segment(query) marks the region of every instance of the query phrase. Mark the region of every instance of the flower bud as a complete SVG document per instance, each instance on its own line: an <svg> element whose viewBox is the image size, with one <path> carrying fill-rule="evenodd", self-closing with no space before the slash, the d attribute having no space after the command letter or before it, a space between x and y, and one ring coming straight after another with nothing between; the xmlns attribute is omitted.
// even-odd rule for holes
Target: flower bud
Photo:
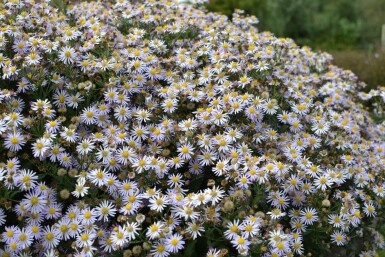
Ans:
<svg viewBox="0 0 385 257"><path fill-rule="evenodd" d="M229 200L225 202L224 205L224 209L227 211L231 211L234 207L234 203L231 201Z"/></svg>
<svg viewBox="0 0 385 257"><path fill-rule="evenodd" d="M67 172L64 168L60 168L59 170L58 168L57 175L59 176L63 176L67 174Z"/></svg>
<svg viewBox="0 0 385 257"><path fill-rule="evenodd" d="M142 244L143 249L146 251L150 250L151 249L151 245L149 243L145 242Z"/></svg>
<svg viewBox="0 0 385 257"><path fill-rule="evenodd" d="M330 203L331 204L329 200L328 199L324 199L322 202L322 206L326 207L330 207Z"/></svg>
<svg viewBox="0 0 385 257"><path fill-rule="evenodd" d="M70 192L66 189L64 189L59 192L61 193L59 193L61 198L64 199L64 200L69 198L70 194Z"/></svg>
<svg viewBox="0 0 385 257"><path fill-rule="evenodd" d="M123 257L131 257L133 254L134 253L130 250L125 250L123 253Z"/></svg>
<svg viewBox="0 0 385 257"><path fill-rule="evenodd" d="M139 245L137 245L133 247L132 251L134 255L134 256L138 256L140 255L142 251L142 247Z"/></svg>

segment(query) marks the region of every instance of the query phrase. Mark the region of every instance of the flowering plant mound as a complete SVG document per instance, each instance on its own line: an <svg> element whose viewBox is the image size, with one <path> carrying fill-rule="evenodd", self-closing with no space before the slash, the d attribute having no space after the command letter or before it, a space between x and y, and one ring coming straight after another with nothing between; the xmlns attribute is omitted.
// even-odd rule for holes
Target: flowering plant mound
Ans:
<svg viewBox="0 0 385 257"><path fill-rule="evenodd" d="M299 48L291 39L275 37L267 32L260 33L255 26L258 20L235 12L232 22L222 15L210 13L198 6L182 5L167 1L130 2L126 0L85 2L59 9L52 6L49 1L6 0L1 4L0 57L1 77L0 112L0 256L113 256L238 256L301 256L311 254L322 256L336 250L367 256L375 256L377 248L384 248L384 239L376 229L384 210L382 200L385 194L384 173L385 157L384 124L377 124L371 119L363 101L383 95L381 90L363 93L364 84L358 82L354 74L331 65L331 56L325 53L315 53L306 47Z"/></svg>

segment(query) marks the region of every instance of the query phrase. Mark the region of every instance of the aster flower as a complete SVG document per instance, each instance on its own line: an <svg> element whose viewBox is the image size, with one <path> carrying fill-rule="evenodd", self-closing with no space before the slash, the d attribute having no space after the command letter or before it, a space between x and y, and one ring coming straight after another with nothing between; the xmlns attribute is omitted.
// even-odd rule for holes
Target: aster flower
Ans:
<svg viewBox="0 0 385 257"><path fill-rule="evenodd" d="M206 255L206 257L219 257L220 253L220 251L215 249L216 248L213 248L209 249L209 250Z"/></svg>
<svg viewBox="0 0 385 257"><path fill-rule="evenodd" d="M87 177L94 185L98 186L102 186L106 184L107 182L107 175L106 171L105 171L101 169L94 169L88 172Z"/></svg>
<svg viewBox="0 0 385 257"><path fill-rule="evenodd" d="M30 211L32 213L39 213L43 211L45 207L46 201L45 197L42 195L38 194L31 192L33 193L28 193L22 203L24 204L26 209Z"/></svg>
<svg viewBox="0 0 385 257"><path fill-rule="evenodd" d="M90 152L96 147L91 139L85 139L77 145L76 149L78 153L82 155L86 155Z"/></svg>
<svg viewBox="0 0 385 257"><path fill-rule="evenodd" d="M70 239L69 231L70 229L70 220L66 218L62 218L56 223L55 224L56 229L59 231L60 237L61 239L68 240Z"/></svg>
<svg viewBox="0 0 385 257"><path fill-rule="evenodd" d="M62 133L61 131L60 136L66 140L67 141L72 143L77 141L78 137L78 136L74 129L64 127Z"/></svg>
<svg viewBox="0 0 385 257"><path fill-rule="evenodd" d="M59 240L60 236L58 231L54 227L46 226L42 231L43 240L42 242L43 246L47 249L51 249L55 247L59 244L60 241Z"/></svg>
<svg viewBox="0 0 385 257"><path fill-rule="evenodd" d="M262 107L265 113L269 114L271 115L276 113L279 108L277 104L277 103L276 99L268 99L264 105Z"/></svg>
<svg viewBox="0 0 385 257"><path fill-rule="evenodd" d="M316 178L315 185L315 186L323 191L324 191L333 184L328 174L323 174L325 175L320 175L320 176Z"/></svg>
<svg viewBox="0 0 385 257"><path fill-rule="evenodd" d="M151 252L154 256L155 257L166 257L170 255L170 251L168 251L166 245L166 241L163 239L158 241L154 244L152 250L151 248Z"/></svg>
<svg viewBox="0 0 385 257"><path fill-rule="evenodd" d="M84 101L84 97L78 92L77 93L73 95L69 95L67 99L66 98L66 103L69 107L76 108L74 109L78 108L79 103L83 102Z"/></svg>
<svg viewBox="0 0 385 257"><path fill-rule="evenodd" d="M155 197L150 198L149 203L150 201L150 206L149 204L150 209L155 210L158 212L161 212L164 208L165 206L168 202L168 198L166 196L158 195L153 196Z"/></svg>
<svg viewBox="0 0 385 257"><path fill-rule="evenodd" d="M130 241L134 240L139 233L138 231L140 230L139 225L137 222L127 222L125 226L125 230L128 232L127 236Z"/></svg>
<svg viewBox="0 0 385 257"><path fill-rule="evenodd" d="M33 51L31 51L26 58L27 64L30 65L35 65L39 64L42 59L42 57L37 53Z"/></svg>
<svg viewBox="0 0 385 257"><path fill-rule="evenodd" d="M172 234L166 238L165 243L166 250L169 252L174 253L178 252L184 248L184 245L185 243L182 236L178 234Z"/></svg>
<svg viewBox="0 0 385 257"><path fill-rule="evenodd" d="M376 210L374 206L373 207L373 203L365 203L364 206L364 213L368 216L375 216L376 212Z"/></svg>
<svg viewBox="0 0 385 257"><path fill-rule="evenodd" d="M17 131L13 131L15 132L9 133L7 135L5 141L5 147L12 151L18 151L22 149L22 147L25 143L24 139L21 133Z"/></svg>
<svg viewBox="0 0 385 257"><path fill-rule="evenodd" d="M33 240L32 236L30 231L24 228L23 227L20 231L19 233L18 231L17 237L19 244L20 248L23 249L27 248L28 247L32 244Z"/></svg>
<svg viewBox="0 0 385 257"><path fill-rule="evenodd" d="M129 232L124 228L126 227L119 226L116 230L112 232L111 237L111 239L112 243L116 245L121 247L122 246L129 242L128 238L129 234Z"/></svg>
<svg viewBox="0 0 385 257"><path fill-rule="evenodd" d="M381 185L383 186L376 185L373 190L376 195L380 197L384 197L385 195L385 184Z"/></svg>
<svg viewBox="0 0 385 257"><path fill-rule="evenodd" d="M301 209L300 215L301 213L301 220L304 224L309 225L313 224L314 222L318 220L317 212L316 211L314 208L306 208L302 210Z"/></svg>
<svg viewBox="0 0 385 257"><path fill-rule="evenodd" d="M59 51L59 59L65 64L70 64L74 63L74 62L76 58L76 53L74 49L70 47L66 46Z"/></svg>
<svg viewBox="0 0 385 257"><path fill-rule="evenodd" d="M14 226L7 226L6 225L5 230L2 234L3 238L4 238L4 242L8 244L15 241L16 240L14 240L20 230L18 227Z"/></svg>
<svg viewBox="0 0 385 257"><path fill-rule="evenodd" d="M241 232L241 228L239 222L239 220L235 220L234 222L229 222L227 225L228 230L226 230L224 234L227 239L232 240L236 238L239 234Z"/></svg>
<svg viewBox="0 0 385 257"><path fill-rule="evenodd" d="M211 203L214 204L215 204L220 201L223 197L225 192L221 189L214 186L212 189L206 190L206 192L209 196L209 201L213 202Z"/></svg>
<svg viewBox="0 0 385 257"><path fill-rule="evenodd" d="M322 120L319 120L312 125L312 129L316 135L321 135L327 133L327 130L328 132L330 126L329 123Z"/></svg>
<svg viewBox="0 0 385 257"><path fill-rule="evenodd" d="M257 235L259 231L260 223L256 221L249 220L242 223L240 228L242 232L241 233L242 236L246 238L251 238Z"/></svg>
<svg viewBox="0 0 385 257"><path fill-rule="evenodd" d="M99 206L95 208L95 213L98 218L98 220L108 221L109 217L109 216L113 216L115 215L117 210L115 209L113 204L112 203L105 200L99 205Z"/></svg>
<svg viewBox="0 0 385 257"><path fill-rule="evenodd" d="M12 48L14 51L20 54L23 54L27 52L29 48L29 46L28 42L26 42L22 40L16 40L13 45Z"/></svg>
<svg viewBox="0 0 385 257"><path fill-rule="evenodd" d="M238 251L243 250L248 250L249 246L252 243L244 237L242 236L236 236L231 242L233 245Z"/></svg>
<svg viewBox="0 0 385 257"><path fill-rule="evenodd" d="M193 146L189 143L185 144L182 144L182 145L177 148L179 149L177 149L179 153L178 156L182 159L190 159L192 155L194 150Z"/></svg>
<svg viewBox="0 0 385 257"><path fill-rule="evenodd" d="M96 217L98 213L97 210L98 210L97 208L93 209L89 208L85 208L81 213L80 215L81 221L82 224L89 225L94 223L97 218L98 217ZM100 211L99 214L101 214Z"/></svg>
<svg viewBox="0 0 385 257"><path fill-rule="evenodd" d="M285 216L286 214L286 213L281 211L280 209L276 208L274 209L271 211L266 213L272 216L270 217L273 219L278 219Z"/></svg>
<svg viewBox="0 0 385 257"><path fill-rule="evenodd" d="M72 193L72 195L73 195L78 198L81 197L83 197L88 194L88 191L89 187L85 186L85 181L82 182L80 181L79 180L75 187L75 189Z"/></svg>
<svg viewBox="0 0 385 257"><path fill-rule="evenodd" d="M168 185L172 186L173 187L179 187L186 181L182 180L182 175L180 174L175 174L173 175L169 175Z"/></svg>
<svg viewBox="0 0 385 257"><path fill-rule="evenodd" d="M198 217L199 213L195 211L194 212L194 208L188 205L184 205L176 209L176 215L180 217L180 218L184 218L184 220L188 220L195 221Z"/></svg>
<svg viewBox="0 0 385 257"><path fill-rule="evenodd" d="M175 111L176 110L176 106L178 102L176 99L166 99L161 105L163 108L165 112L167 112L171 113Z"/></svg>
<svg viewBox="0 0 385 257"><path fill-rule="evenodd" d="M39 157L41 158L45 156L47 152L51 145L51 142L48 140L44 138L43 138L36 140L36 142L32 144L32 149L34 157Z"/></svg>
<svg viewBox="0 0 385 257"><path fill-rule="evenodd" d="M292 219L290 223L291 223L293 230L294 230L299 233L305 232L307 230L307 226L300 220L296 218L294 219Z"/></svg>
<svg viewBox="0 0 385 257"><path fill-rule="evenodd" d="M275 253L279 255L283 255L287 253L289 250L290 249L289 242L288 240L284 241L279 241L275 242L272 246L273 246L272 253Z"/></svg>
<svg viewBox="0 0 385 257"><path fill-rule="evenodd" d="M149 227L146 233L146 236L150 238L150 239L154 239L159 238L161 231L162 233L162 228L166 227L165 226L164 224L158 221L159 222L154 223L151 225Z"/></svg>
<svg viewBox="0 0 385 257"><path fill-rule="evenodd" d="M85 247L89 246L93 244L96 236L94 233L92 233L84 231L84 232L79 233L76 238L76 245L79 247Z"/></svg>
<svg viewBox="0 0 385 257"><path fill-rule="evenodd" d="M22 189L23 190L29 190L35 187L36 186L38 177L35 172L31 171L33 170L22 169L16 179L17 180L16 185L18 187Z"/></svg>
<svg viewBox="0 0 385 257"><path fill-rule="evenodd" d="M335 231L331 236L331 241L339 246L341 246L345 244L346 240L346 236L345 234L341 232Z"/></svg>
<svg viewBox="0 0 385 257"><path fill-rule="evenodd" d="M201 232L204 232L204 228L198 223L192 222L194 223L187 223L188 227L186 231L187 232L191 234L193 239L195 240L198 236L201 236Z"/></svg>
<svg viewBox="0 0 385 257"><path fill-rule="evenodd" d="M93 107L89 107L85 109L84 109L80 117L84 123L88 125L93 124L96 122L96 118L98 115L97 109L96 108L92 106Z"/></svg>

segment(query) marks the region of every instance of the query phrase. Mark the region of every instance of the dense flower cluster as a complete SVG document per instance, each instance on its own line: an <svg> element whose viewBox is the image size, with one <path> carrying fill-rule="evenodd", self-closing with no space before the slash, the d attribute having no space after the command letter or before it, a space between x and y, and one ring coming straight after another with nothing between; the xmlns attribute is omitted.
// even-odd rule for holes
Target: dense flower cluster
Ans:
<svg viewBox="0 0 385 257"><path fill-rule="evenodd" d="M231 20L190 5L178 5L170 1L131 1L126 0L87 2L69 6L64 10L52 7L49 1L5 0L0 9L0 65L1 69L0 114L0 162L0 256L57 256L64 253L74 256L108 256L112 254L163 257L195 251L195 256L233 256L237 254L269 257L296 256L319 251L318 247L349 246L359 239L360 256L374 256L377 248L384 248L384 238L375 230L376 217L383 213L385 151L384 124L375 124L362 103L369 98L354 74L331 65L331 56L325 53L315 53L306 47L299 48L291 39L275 37L267 32L258 33L256 17L245 17L238 11Z"/></svg>

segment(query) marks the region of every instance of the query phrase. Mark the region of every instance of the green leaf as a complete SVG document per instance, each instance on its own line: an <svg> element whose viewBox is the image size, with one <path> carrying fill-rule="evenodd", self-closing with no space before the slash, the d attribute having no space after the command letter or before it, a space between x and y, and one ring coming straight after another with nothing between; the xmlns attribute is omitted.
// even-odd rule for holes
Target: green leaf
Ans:
<svg viewBox="0 0 385 257"><path fill-rule="evenodd" d="M184 256L187 257L197 256L196 255L195 256L196 252L195 246L196 247L197 240L192 240L191 242L190 240L185 249L185 251Z"/></svg>

